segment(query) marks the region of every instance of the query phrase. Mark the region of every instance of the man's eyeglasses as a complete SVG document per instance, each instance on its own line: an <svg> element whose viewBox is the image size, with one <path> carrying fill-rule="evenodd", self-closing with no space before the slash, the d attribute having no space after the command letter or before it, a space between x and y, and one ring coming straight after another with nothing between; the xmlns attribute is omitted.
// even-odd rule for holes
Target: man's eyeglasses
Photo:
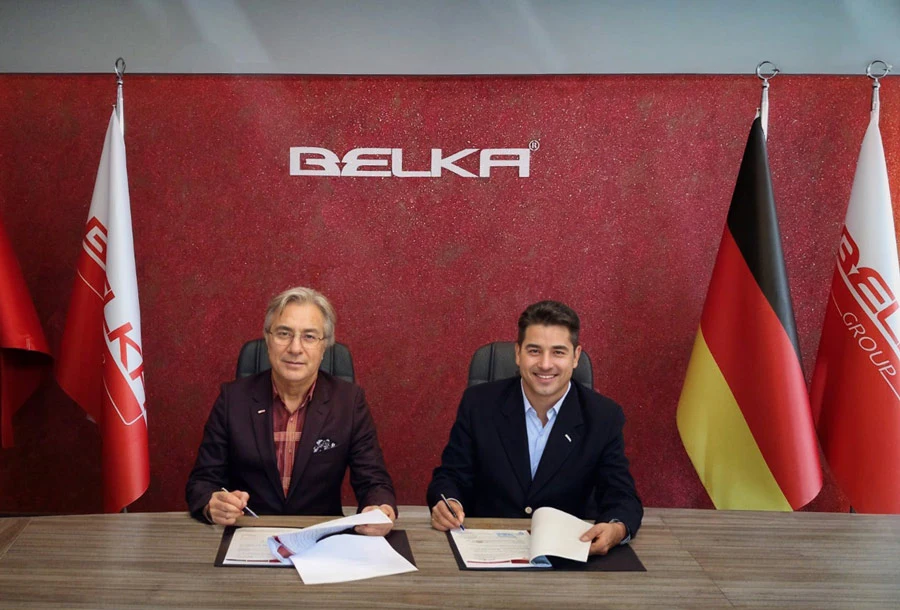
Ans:
<svg viewBox="0 0 900 610"><path fill-rule="evenodd" d="M274 331L266 331L272 338L275 343L283 346L292 344L296 336L298 336L302 345L307 348L315 347L319 342L324 340L327 337L321 337L312 332L303 332L297 335L292 331L287 329L278 329Z"/></svg>

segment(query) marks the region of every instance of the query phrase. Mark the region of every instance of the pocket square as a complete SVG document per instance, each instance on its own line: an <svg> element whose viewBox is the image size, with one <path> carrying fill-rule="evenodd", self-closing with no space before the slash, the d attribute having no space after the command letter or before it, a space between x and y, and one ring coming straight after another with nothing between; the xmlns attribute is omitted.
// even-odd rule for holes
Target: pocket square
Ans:
<svg viewBox="0 0 900 610"><path fill-rule="evenodd" d="M324 439L319 439L315 442L313 450L314 454L332 449L336 447L336 443L330 439L326 438L322 438Z"/></svg>

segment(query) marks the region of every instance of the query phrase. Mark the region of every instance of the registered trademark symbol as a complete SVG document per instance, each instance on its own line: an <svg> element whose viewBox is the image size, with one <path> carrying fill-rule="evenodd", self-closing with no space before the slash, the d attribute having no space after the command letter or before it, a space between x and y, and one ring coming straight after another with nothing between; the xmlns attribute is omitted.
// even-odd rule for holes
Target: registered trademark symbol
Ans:
<svg viewBox="0 0 900 610"><path fill-rule="evenodd" d="M536 140L531 140L529 143L529 148L533 153L533 151L537 151L540 147L540 143L539 141L535 139Z"/></svg>

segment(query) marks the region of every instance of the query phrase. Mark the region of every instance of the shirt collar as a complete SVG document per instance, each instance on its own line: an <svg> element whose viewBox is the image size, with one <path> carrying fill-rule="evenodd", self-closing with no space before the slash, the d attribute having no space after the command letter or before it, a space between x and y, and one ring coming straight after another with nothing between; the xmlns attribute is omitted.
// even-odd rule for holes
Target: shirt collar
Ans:
<svg viewBox="0 0 900 610"><path fill-rule="evenodd" d="M558 416L561 406L568 394L571 388L571 381L569 381L565 392L561 398L548 410L548 419L554 419ZM521 382L521 387L524 404L524 408L526 415L529 410L535 411L524 391L524 381ZM550 414L552 411L552 417Z"/></svg>
<svg viewBox="0 0 900 610"><path fill-rule="evenodd" d="M315 389L318 379L316 379L310 387L302 401L301 401L299 409L301 409L306 406L311 402L311 398ZM283 405L283 401L273 380L272 381L272 385L273 401L277 400Z"/></svg>

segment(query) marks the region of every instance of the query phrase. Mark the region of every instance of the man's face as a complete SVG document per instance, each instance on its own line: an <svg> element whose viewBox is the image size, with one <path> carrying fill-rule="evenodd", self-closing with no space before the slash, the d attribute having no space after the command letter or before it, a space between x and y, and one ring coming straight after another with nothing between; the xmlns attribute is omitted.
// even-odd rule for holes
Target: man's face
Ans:
<svg viewBox="0 0 900 610"><path fill-rule="evenodd" d="M564 395L568 383L578 362L582 347L573 347L568 327L556 325L532 325L527 327L522 343L515 346L516 360L523 382L526 395L535 408L549 408Z"/></svg>
<svg viewBox="0 0 900 610"><path fill-rule="evenodd" d="M276 384L308 386L315 380L325 351L326 341L320 340L307 344L311 335L321 339L325 337L325 317L314 303L289 303L280 315L274 317L266 337L268 355ZM285 331L294 335L290 342L278 341L278 334L285 335ZM305 334L307 338L307 342L302 341Z"/></svg>

